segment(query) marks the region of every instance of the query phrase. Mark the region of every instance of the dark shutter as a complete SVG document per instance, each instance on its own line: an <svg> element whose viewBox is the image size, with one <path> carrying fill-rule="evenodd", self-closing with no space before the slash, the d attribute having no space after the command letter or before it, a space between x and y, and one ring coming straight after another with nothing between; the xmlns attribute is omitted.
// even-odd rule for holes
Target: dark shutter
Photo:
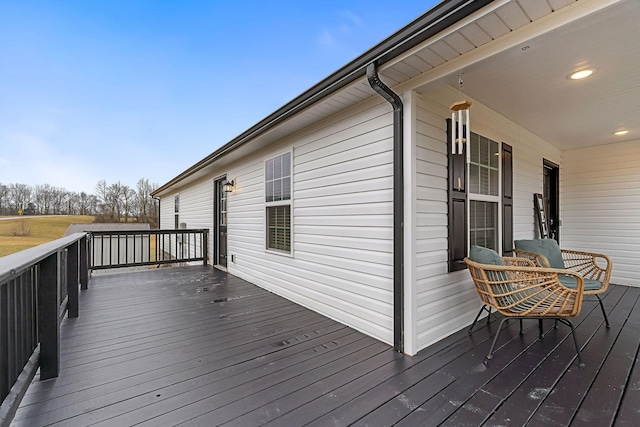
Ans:
<svg viewBox="0 0 640 427"><path fill-rule="evenodd" d="M502 251L504 256L511 256L513 249L513 168L512 147L506 143L502 143L502 183L503 229L503 234Z"/></svg>
<svg viewBox="0 0 640 427"><path fill-rule="evenodd" d="M467 226L466 215L467 207L466 178L466 151L468 143L464 145L462 154L451 154L451 119L447 119L447 142L448 164L448 263L449 271L455 271L467 268L464 259L467 254Z"/></svg>

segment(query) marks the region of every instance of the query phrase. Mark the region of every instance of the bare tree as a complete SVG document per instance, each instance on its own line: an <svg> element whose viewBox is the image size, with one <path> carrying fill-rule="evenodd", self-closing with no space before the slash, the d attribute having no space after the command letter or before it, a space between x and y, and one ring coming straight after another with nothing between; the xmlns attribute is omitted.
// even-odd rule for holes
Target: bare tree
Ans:
<svg viewBox="0 0 640 427"><path fill-rule="evenodd" d="M94 215L99 216L99 221L108 222L116 222L134 220L157 226L158 220L158 202L149 195L159 186L143 178L138 181L135 189L119 182L109 185L104 179L97 182L94 194L70 192L65 189L52 186L48 184L31 186L19 183L5 185L0 183L0 215L14 215L21 211L25 214L45 214Z"/></svg>
<svg viewBox="0 0 640 427"><path fill-rule="evenodd" d="M135 216L135 204L136 200L135 198L136 194L134 190L124 184L121 188L122 211L124 215L125 222L129 222L129 216Z"/></svg>
<svg viewBox="0 0 640 427"><path fill-rule="evenodd" d="M48 184L41 185L36 185L34 188L34 199L36 207L37 212L41 214L48 215L52 213L52 209L54 197L54 190L56 189Z"/></svg>
<svg viewBox="0 0 640 427"><path fill-rule="evenodd" d="M15 183L9 185L9 192L11 199L12 213L17 214L25 210L31 201L32 191L31 187L25 184Z"/></svg>
<svg viewBox="0 0 640 427"><path fill-rule="evenodd" d="M8 212L9 202L9 190L8 186L5 185L0 183L0 215L8 215L9 211Z"/></svg>
<svg viewBox="0 0 640 427"><path fill-rule="evenodd" d="M89 200L89 196L88 194L84 192L80 192L78 196L78 208L79 215L88 215Z"/></svg>
<svg viewBox="0 0 640 427"><path fill-rule="evenodd" d="M52 204L52 208L53 214L59 215L64 213L68 211L67 198L68 193L65 189L61 188L54 187L53 190Z"/></svg>
<svg viewBox="0 0 640 427"><path fill-rule="evenodd" d="M155 216L155 211L154 200L151 196L151 192L157 188L157 184L153 184L149 183L148 179L141 178L138 182L136 195L137 201L137 214L139 222L150 223L151 216Z"/></svg>

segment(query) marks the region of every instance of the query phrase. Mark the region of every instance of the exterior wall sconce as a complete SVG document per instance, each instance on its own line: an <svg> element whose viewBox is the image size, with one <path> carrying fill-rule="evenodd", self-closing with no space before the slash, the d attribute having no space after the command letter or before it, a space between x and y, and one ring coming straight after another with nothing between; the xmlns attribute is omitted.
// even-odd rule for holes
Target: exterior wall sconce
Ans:
<svg viewBox="0 0 640 427"><path fill-rule="evenodd" d="M233 180L229 180L231 181L226 181L226 183L224 185L224 190L226 193L230 193L233 192L234 188L235 185Z"/></svg>

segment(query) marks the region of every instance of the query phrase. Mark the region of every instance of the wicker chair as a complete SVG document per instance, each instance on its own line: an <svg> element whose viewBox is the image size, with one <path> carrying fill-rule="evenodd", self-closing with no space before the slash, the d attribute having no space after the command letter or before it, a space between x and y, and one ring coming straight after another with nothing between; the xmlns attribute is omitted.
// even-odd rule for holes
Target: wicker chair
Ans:
<svg viewBox="0 0 640 427"><path fill-rule="evenodd" d="M526 240L516 241L516 247L513 252L517 257L526 258L532 260L536 266L545 267L562 267L578 274L584 278L584 295L595 295L598 300L607 328L610 328L608 317L599 294L606 292L609 286L612 268L611 258L603 254L572 250L560 249L555 241L551 239L543 239L541 240ZM573 279L561 275L560 279L566 286L573 287ZM541 250L532 252L530 245L538 245L542 243L547 245ZM559 251L559 255L555 255L553 251ZM559 259L553 261L554 256ZM525 246L520 248L517 246Z"/></svg>
<svg viewBox="0 0 640 427"><path fill-rule="evenodd" d="M570 326L580 367L584 366L574 327L569 318L576 316L580 313L584 290L584 281L581 275L569 270L535 267L529 259L503 257L503 262L507 265L497 265L483 264L464 258L479 296L484 305L495 310L504 316L494 337L487 359L492 359L495 346L504 322L511 318L524 319L552 319ZM558 279L558 275L567 275L575 277L577 285L575 289L566 288Z"/></svg>
<svg viewBox="0 0 640 427"><path fill-rule="evenodd" d="M536 266L531 260L527 259L511 257L502 257L503 263L506 265L514 266L531 267ZM490 324L491 317L492 311L492 304L483 304L469 328L467 332L471 335L474 327L480 317L484 311L487 311L487 325Z"/></svg>

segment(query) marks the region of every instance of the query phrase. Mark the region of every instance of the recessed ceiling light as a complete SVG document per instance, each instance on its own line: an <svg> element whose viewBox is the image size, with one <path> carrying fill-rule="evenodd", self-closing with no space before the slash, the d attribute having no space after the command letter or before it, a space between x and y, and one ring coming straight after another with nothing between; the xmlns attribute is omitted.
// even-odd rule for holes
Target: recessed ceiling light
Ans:
<svg viewBox="0 0 640 427"><path fill-rule="evenodd" d="M627 134L630 131L626 130L622 130L614 132L614 136L615 135L619 136Z"/></svg>
<svg viewBox="0 0 640 427"><path fill-rule="evenodd" d="M585 69L573 73L570 75L570 79L575 80L577 80L585 78L590 76L596 71L593 69Z"/></svg>

